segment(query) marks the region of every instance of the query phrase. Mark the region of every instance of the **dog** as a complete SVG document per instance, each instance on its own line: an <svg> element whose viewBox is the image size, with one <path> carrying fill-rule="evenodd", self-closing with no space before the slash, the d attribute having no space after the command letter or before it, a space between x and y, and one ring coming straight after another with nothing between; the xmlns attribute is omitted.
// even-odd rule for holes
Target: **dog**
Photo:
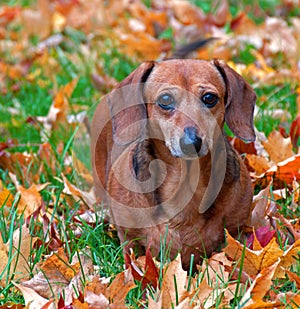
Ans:
<svg viewBox="0 0 300 309"><path fill-rule="evenodd" d="M183 268L189 269L192 254L197 263L220 248L224 241L224 227L235 237L248 219L253 193L250 176L241 158L229 143L223 129L225 122L236 137L249 141L254 141L253 113L256 99L255 92L244 79L224 62L217 60L210 61L186 59L170 59L159 62L151 61L142 63L110 93L106 95L95 111L92 126L92 139L91 150L96 192L103 203L110 207L110 220L116 225L121 243L128 242L142 251L150 244L153 255L158 256L163 246L173 259L180 251Z"/></svg>

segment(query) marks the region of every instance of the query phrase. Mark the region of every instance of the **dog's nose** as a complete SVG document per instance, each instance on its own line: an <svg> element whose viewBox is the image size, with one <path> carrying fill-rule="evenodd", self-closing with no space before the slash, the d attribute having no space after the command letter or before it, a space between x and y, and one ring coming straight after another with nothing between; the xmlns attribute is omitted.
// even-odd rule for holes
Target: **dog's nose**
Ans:
<svg viewBox="0 0 300 309"><path fill-rule="evenodd" d="M183 153L184 154L188 156L194 156L198 154L201 148L202 144L202 138L197 135L197 131L196 128L192 127L186 127L184 130L184 134L180 139L180 147Z"/></svg>

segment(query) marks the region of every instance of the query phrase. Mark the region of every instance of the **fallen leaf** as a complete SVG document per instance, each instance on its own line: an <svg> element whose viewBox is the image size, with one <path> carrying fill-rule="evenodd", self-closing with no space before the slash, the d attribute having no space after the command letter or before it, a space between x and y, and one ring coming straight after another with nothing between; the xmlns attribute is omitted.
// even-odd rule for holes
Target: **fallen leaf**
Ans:
<svg viewBox="0 0 300 309"><path fill-rule="evenodd" d="M267 210L269 205L270 199L270 189L272 185L272 182L270 182L267 187L262 190L256 195L253 198L252 206L251 207L252 211L251 212L250 221L248 224L248 226L256 229L260 227L263 227L271 225L270 224L266 217L267 215Z"/></svg>
<svg viewBox="0 0 300 309"><path fill-rule="evenodd" d="M69 182L66 177L62 174L61 176L62 176L64 183L64 188L63 193L69 195L74 196L78 198L77 200L80 199L91 209L94 209L94 205L96 204L96 199L95 194L93 189L89 192L82 191L82 190L78 188L74 185Z"/></svg>
<svg viewBox="0 0 300 309"><path fill-rule="evenodd" d="M227 246L223 250L229 257L236 261L239 261L243 267L244 271L251 276L256 275L264 268L268 267L274 264L277 260L283 256L284 252L280 249L278 244L276 243L276 239L274 238L270 241L268 245L261 250L255 251L247 248L236 240L232 238L226 230L226 234Z"/></svg>
<svg viewBox="0 0 300 309"><path fill-rule="evenodd" d="M22 20L23 28L23 35L27 38L32 35L36 35L42 39L50 35L51 29L51 24L52 12L50 4L47 0L38 0L36 5L36 9L29 8L22 10L21 16Z"/></svg>
<svg viewBox="0 0 300 309"><path fill-rule="evenodd" d="M269 266L262 269L256 277L250 287L245 294L240 302L241 305L242 303L243 308L254 308L250 306L261 306L257 308L264 308L265 303L263 300L264 297L269 290L270 289L275 272L280 262L279 258L278 261Z"/></svg>
<svg viewBox="0 0 300 309"><path fill-rule="evenodd" d="M23 295L25 302L26 308L31 309L40 309L44 308L55 309L56 307L53 302L52 300L49 300L42 297L34 290L21 284L18 284L14 283L14 284L20 291Z"/></svg>
<svg viewBox="0 0 300 309"><path fill-rule="evenodd" d="M59 128L60 126L65 127L68 123L67 116L70 111L69 101L68 101L72 94L78 82L78 78L77 77L64 86L60 87L53 100L53 102L50 108L47 116L40 116L36 119L43 124L47 133L50 133L52 129L54 130Z"/></svg>
<svg viewBox="0 0 300 309"><path fill-rule="evenodd" d="M136 261L134 254L126 254L125 257L125 262L126 268L131 268L132 276L133 274L134 279L141 282L143 290L145 290L148 286L152 286L155 290L157 287L159 276L157 267L154 262L151 254L150 247L150 243L146 251L146 254L145 258L141 257L139 257Z"/></svg>
<svg viewBox="0 0 300 309"><path fill-rule="evenodd" d="M1 283L5 286L12 278L16 281L25 280L29 278L30 270L29 262L37 238L30 235L28 227L24 224L21 228L16 229L13 234L13 238L8 241L5 245L0 236L0 255L2 263L0 263L0 273L4 272L3 273L2 279Z"/></svg>
<svg viewBox="0 0 300 309"><path fill-rule="evenodd" d="M292 144L294 148L298 148L298 142L300 134L300 115L297 115L296 119L294 120L293 121L290 128L290 136L292 143ZM299 96L298 97L299 99Z"/></svg>
<svg viewBox="0 0 300 309"><path fill-rule="evenodd" d="M247 247L256 251L259 250L263 249L271 240L276 234L276 232L275 230L271 230L269 226L262 226L255 230L253 228L253 232L249 238L248 236L247 243Z"/></svg>
<svg viewBox="0 0 300 309"><path fill-rule="evenodd" d="M162 284L161 293L160 297L162 298L162 308L171 308L177 305L177 301L181 299L181 298L185 293L185 286L187 278L187 272L182 269L182 267L180 255L178 255L176 259L171 262L168 266L164 274Z"/></svg>
<svg viewBox="0 0 300 309"><path fill-rule="evenodd" d="M20 185L15 175L11 173L9 173L10 177L14 183L18 192L20 193L20 199L18 205L18 213L24 213L24 217L26 218L32 214L42 203L42 197L40 193L40 191L44 190L50 183L46 183L37 185L33 184L32 186L27 189Z"/></svg>
<svg viewBox="0 0 300 309"><path fill-rule="evenodd" d="M256 175L264 175L272 166L272 165L265 157L252 154L247 154L246 157L248 165L254 170Z"/></svg>
<svg viewBox="0 0 300 309"><path fill-rule="evenodd" d="M278 163L283 161L289 158L294 156L294 152L292 150L292 146L290 138L285 138L277 131L272 131L268 137L267 141L262 143L268 153L270 157L270 160L274 162L274 163Z"/></svg>
<svg viewBox="0 0 300 309"><path fill-rule="evenodd" d="M109 286L106 291L105 294L110 301L115 305L109 307L119 309L123 308L122 307L126 308L125 303L125 299L129 291L135 287L136 287L133 277L130 270L128 269L118 274Z"/></svg>

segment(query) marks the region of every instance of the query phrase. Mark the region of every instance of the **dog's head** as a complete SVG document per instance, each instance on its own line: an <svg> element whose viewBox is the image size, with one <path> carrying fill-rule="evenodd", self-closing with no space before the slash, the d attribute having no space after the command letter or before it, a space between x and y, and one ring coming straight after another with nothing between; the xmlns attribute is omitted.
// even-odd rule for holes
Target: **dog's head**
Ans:
<svg viewBox="0 0 300 309"><path fill-rule="evenodd" d="M119 85L108 97L108 101L111 108L114 138L115 142L124 145L143 137L162 139L174 157L191 158L205 156L211 148L216 132L220 132L225 122L236 136L248 141L256 140L253 125L253 114L256 97L255 93L249 84L237 73L226 64L217 60L210 62L199 60L168 60L157 63L153 62L146 62L140 66L124 80Z"/></svg>

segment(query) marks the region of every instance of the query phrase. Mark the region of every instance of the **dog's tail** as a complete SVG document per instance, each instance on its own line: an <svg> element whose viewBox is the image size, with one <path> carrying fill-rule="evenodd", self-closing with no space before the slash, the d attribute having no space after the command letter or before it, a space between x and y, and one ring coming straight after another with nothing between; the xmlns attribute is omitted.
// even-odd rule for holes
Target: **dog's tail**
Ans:
<svg viewBox="0 0 300 309"><path fill-rule="evenodd" d="M169 59L183 59L187 58L190 53L195 51L204 47L209 43L217 39L218 38L213 37L209 37L211 38L197 40L182 46L175 50L170 57L166 58Z"/></svg>

